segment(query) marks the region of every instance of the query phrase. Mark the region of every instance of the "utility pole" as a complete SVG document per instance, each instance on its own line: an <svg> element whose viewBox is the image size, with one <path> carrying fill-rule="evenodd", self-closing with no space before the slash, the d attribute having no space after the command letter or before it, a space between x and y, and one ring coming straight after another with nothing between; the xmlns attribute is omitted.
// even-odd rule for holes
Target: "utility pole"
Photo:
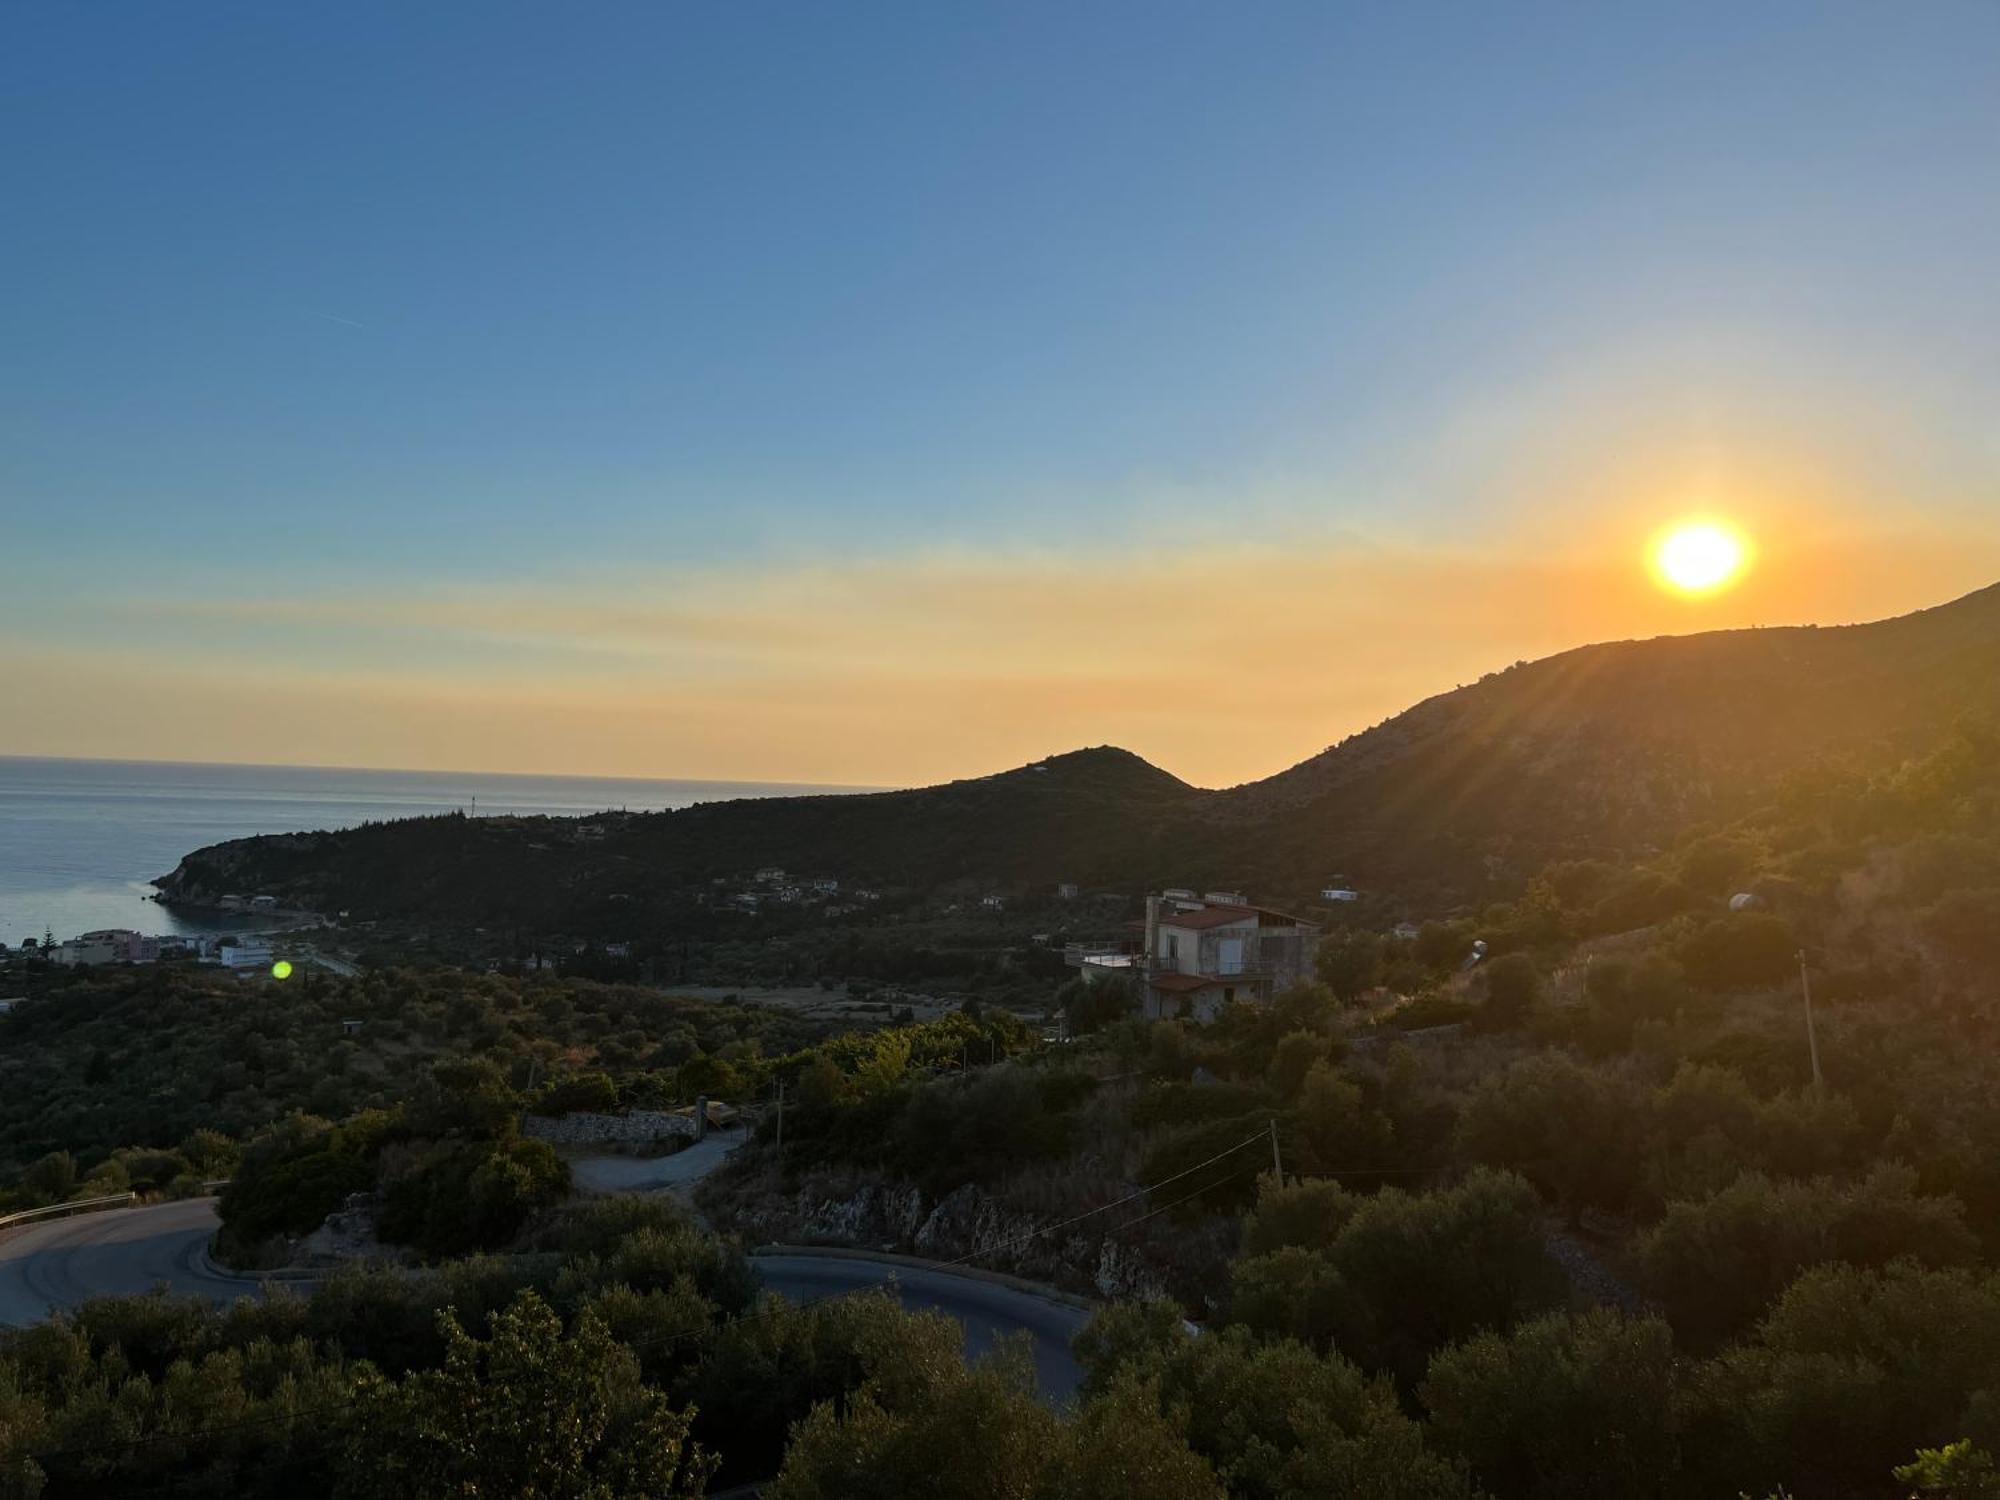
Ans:
<svg viewBox="0 0 2000 1500"><path fill-rule="evenodd" d="M1807 1035L1809 1046L1813 1084L1816 1094L1823 1094L1824 1088L1814 1017L1809 975L1806 962L1806 952L1802 948L1798 954Z"/></svg>
<svg viewBox="0 0 2000 1500"><path fill-rule="evenodd" d="M1283 1185L1283 1175L1278 1136L1277 1137L1275 1117L1269 1121L1274 1174L1279 1185Z"/></svg>

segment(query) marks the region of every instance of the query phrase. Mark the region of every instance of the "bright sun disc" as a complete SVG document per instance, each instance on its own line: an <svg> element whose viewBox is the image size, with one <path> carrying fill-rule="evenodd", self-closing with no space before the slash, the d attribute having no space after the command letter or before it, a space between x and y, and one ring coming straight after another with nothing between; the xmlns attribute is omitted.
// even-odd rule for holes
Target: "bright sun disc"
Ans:
<svg viewBox="0 0 2000 1500"><path fill-rule="evenodd" d="M1742 535L1723 525L1707 522L1682 523L1662 534L1653 548L1653 567L1660 580L1671 589L1691 596L1713 592L1734 581L1744 570L1748 557L1748 546Z"/></svg>

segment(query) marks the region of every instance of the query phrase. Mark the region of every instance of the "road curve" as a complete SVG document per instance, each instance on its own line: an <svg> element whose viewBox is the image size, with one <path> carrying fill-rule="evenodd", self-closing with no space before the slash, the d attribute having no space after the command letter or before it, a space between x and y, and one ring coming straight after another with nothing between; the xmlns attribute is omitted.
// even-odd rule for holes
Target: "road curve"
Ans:
<svg viewBox="0 0 2000 1500"><path fill-rule="evenodd" d="M1088 1311L1006 1285L930 1268L832 1256L778 1254L758 1254L750 1262L766 1286L793 1301L809 1301L877 1288L891 1289L910 1310L939 1310L956 1319L965 1329L968 1356L976 1358L990 1351L999 1337L1026 1332L1031 1338L1038 1385L1043 1398L1056 1406L1072 1404L1082 1374L1071 1352L1071 1341L1090 1318Z"/></svg>
<svg viewBox="0 0 2000 1500"><path fill-rule="evenodd" d="M255 1282L216 1273L204 1254L218 1224L214 1199L189 1200L83 1215L24 1228L0 1238L0 1326L27 1326L96 1296L143 1294L157 1287L225 1304L261 1290ZM805 1302L877 1288L891 1288L908 1309L943 1311L964 1326L969 1356L988 1353L999 1337L1026 1332L1031 1338L1039 1386L1046 1400L1064 1405L1074 1397L1080 1376L1069 1343L1089 1318L1082 1309L1001 1284L928 1268L833 1256L772 1254L753 1257L752 1264L766 1286L793 1301Z"/></svg>
<svg viewBox="0 0 2000 1500"><path fill-rule="evenodd" d="M70 1310L89 1297L143 1293L161 1285L176 1293L202 1295L222 1304L256 1292L255 1284L214 1273L204 1253L218 1223L213 1199L189 1199L142 1207L79 1215L13 1231L0 1239L0 1325L20 1326L40 1321L56 1311Z"/></svg>

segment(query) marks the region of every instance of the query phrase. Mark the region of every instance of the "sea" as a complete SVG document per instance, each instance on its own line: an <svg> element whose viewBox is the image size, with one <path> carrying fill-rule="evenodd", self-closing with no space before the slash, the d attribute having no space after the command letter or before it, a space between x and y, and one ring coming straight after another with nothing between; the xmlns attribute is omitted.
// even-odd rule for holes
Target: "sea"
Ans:
<svg viewBox="0 0 2000 1500"><path fill-rule="evenodd" d="M446 813L579 815L612 809L663 810L716 800L866 790L870 788L774 783L629 779L0 757L0 941L12 946L51 932L59 941L94 929L127 928L158 935L254 929L259 921L249 914L192 914L157 904L149 881L172 871L186 853L218 841L257 834L342 828L373 821Z"/></svg>

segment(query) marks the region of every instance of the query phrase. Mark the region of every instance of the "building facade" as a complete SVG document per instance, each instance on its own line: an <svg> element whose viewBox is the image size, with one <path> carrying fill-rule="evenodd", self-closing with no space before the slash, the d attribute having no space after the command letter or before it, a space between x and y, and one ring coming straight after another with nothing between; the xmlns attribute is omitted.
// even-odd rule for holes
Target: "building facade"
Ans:
<svg viewBox="0 0 2000 1500"><path fill-rule="evenodd" d="M1315 981L1320 926L1282 912L1247 904L1234 892L1195 897L1190 893L1170 892L1147 899L1143 956L1143 1014L1149 1019L1211 1020L1227 1006L1240 1003L1264 1003L1285 990Z"/></svg>

